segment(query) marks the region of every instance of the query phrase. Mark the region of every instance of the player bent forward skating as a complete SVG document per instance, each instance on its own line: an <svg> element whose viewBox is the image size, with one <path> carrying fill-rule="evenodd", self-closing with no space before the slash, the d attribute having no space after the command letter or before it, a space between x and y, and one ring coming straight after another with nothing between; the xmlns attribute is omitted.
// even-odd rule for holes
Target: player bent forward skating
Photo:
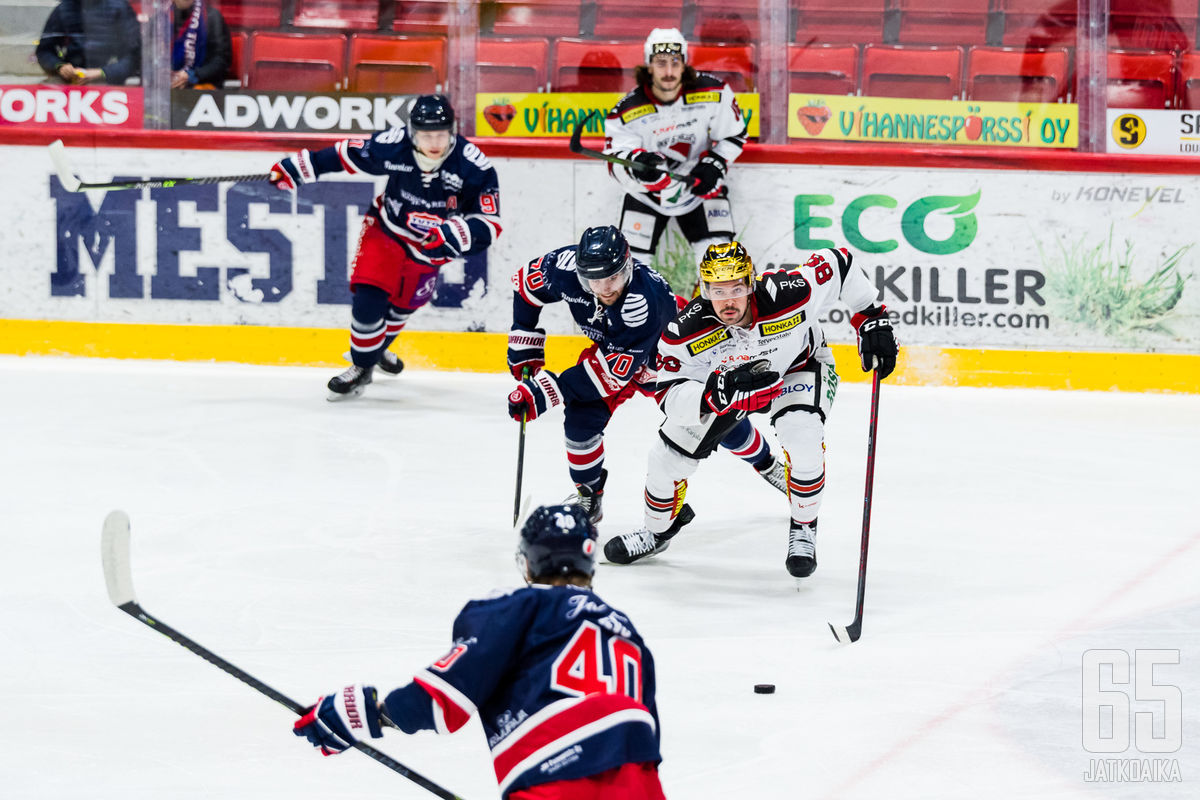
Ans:
<svg viewBox="0 0 1200 800"><path fill-rule="evenodd" d="M604 545L607 559L624 565L665 550L673 536L694 517L684 499L688 478L726 432L752 413L767 415L787 458L787 485L791 515L786 563L787 572L798 578L810 576L816 567L815 537L824 484L824 423L836 393L838 376L818 318L840 298L853 312L863 370L877 369L882 380L896 367L897 345L884 306L875 304L876 290L845 248L815 252L799 271L772 271L755 280L752 261L741 243L711 245L700 265L701 293L667 327L659 344L657 399L666 416L650 453L645 492L644 529L612 539Z"/></svg>
<svg viewBox="0 0 1200 800"><path fill-rule="evenodd" d="M452 648L407 684L380 698L374 687L356 684L319 699L311 711L294 724L296 735L305 737L327 755L339 754L364 737L380 738L384 726L392 725L409 734L423 729L454 733L478 712L491 751L500 792L506 800L664 800L658 776L660 730L655 700L656 680L652 655L627 615L608 605L591 590L597 534L580 505L537 507L522 527L516 558L528 585L498 597L468 602L454 622Z"/></svg>
<svg viewBox="0 0 1200 800"><path fill-rule="evenodd" d="M508 368L520 383L510 395L507 409L514 420L533 420L560 404L564 409L564 433L570 477L577 487L576 500L588 511L594 524L601 520L604 488L606 482L604 432L616 408L636 393L653 394L655 352L664 328L674 317L681 301L657 272L633 257L626 238L612 225L587 228L578 244L558 248L530 262L514 275L513 322L507 355ZM560 301L565 302L577 326L593 343L581 352L575 365L558 374L544 369L546 332L538 326L543 307ZM786 491L784 463L771 455L768 444L747 420L727 432L720 444L756 468L761 476L780 491Z"/></svg>

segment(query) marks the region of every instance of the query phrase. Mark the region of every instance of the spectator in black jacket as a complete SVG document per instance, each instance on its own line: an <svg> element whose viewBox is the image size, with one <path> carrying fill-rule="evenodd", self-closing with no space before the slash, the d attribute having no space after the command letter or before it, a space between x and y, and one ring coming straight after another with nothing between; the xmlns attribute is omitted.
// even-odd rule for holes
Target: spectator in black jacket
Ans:
<svg viewBox="0 0 1200 800"><path fill-rule="evenodd" d="M128 78L140 74L141 38L136 15L127 0L62 0L48 18L36 50L37 60L46 73L72 84L97 83L124 84Z"/></svg>
<svg viewBox="0 0 1200 800"><path fill-rule="evenodd" d="M220 12L209 5L209 0L173 0L174 9L173 38L171 53L171 88L219 88L230 68L232 50L229 30Z"/></svg>

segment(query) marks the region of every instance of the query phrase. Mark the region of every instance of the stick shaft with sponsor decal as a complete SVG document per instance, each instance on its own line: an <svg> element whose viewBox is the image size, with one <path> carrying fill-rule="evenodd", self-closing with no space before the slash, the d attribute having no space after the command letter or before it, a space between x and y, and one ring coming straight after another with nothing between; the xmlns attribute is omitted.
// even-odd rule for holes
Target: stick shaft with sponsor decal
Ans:
<svg viewBox="0 0 1200 800"><path fill-rule="evenodd" d="M569 148L572 152L611 163L633 168L644 168L646 165L631 159L624 158L584 147L581 140L583 129L589 120L591 116L582 118L576 126L570 139ZM693 186L698 180L688 175L657 167L655 169L671 178Z"/></svg>
<svg viewBox="0 0 1200 800"><path fill-rule="evenodd" d="M271 173L246 175L195 177L163 177L138 180L90 183L82 181L73 171L68 160L65 147L60 139L49 145L50 155L60 182L65 189L72 192L85 191L91 189L116 190L150 188L167 188L183 185L210 184L214 183L267 181L271 179Z"/></svg>
<svg viewBox="0 0 1200 800"><path fill-rule="evenodd" d="M133 589L129 551L130 525L128 516L122 511L113 511L105 519L102 531L102 562L109 598L117 608L273 700L299 716L306 714L309 709L257 679L149 614L139 604ZM356 741L354 748L445 800L463 800L454 794L365 743Z"/></svg>
<svg viewBox="0 0 1200 800"><path fill-rule="evenodd" d="M855 617L848 627L838 627L829 622L830 629L837 640L842 644L856 642L861 635L864 607L865 585L873 488L876 437L880 387L880 376L877 370L873 374L873 381L868 438L868 450L864 499L864 507Z"/></svg>

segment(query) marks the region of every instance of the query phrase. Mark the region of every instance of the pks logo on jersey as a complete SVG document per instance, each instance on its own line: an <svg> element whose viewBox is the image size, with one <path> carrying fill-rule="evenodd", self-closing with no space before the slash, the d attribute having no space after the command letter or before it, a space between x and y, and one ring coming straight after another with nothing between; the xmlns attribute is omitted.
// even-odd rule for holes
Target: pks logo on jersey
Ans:
<svg viewBox="0 0 1200 800"><path fill-rule="evenodd" d="M442 224L443 220L440 216L424 212L413 211L407 214L406 224L410 229L423 235Z"/></svg>
<svg viewBox="0 0 1200 800"><path fill-rule="evenodd" d="M786 319L768 322L764 322L759 325L759 333L763 336L767 336L788 331L798 326L804 322L806 317L805 311L802 310Z"/></svg>
<svg viewBox="0 0 1200 800"><path fill-rule="evenodd" d="M713 346L721 342L731 338L731 334L727 328L722 328L707 336L692 342L687 345L687 349L692 355L696 355Z"/></svg>

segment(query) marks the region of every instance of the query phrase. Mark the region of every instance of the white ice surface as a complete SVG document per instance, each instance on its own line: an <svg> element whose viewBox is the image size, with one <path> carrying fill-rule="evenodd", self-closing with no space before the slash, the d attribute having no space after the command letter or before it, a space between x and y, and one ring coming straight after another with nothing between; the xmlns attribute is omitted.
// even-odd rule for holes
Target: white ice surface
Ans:
<svg viewBox="0 0 1200 800"><path fill-rule="evenodd" d="M1192 798L1200 796L1200 397L883 387L864 636L856 645L838 646L825 623L847 624L854 613L869 387L843 383L828 429L828 479L818 543L820 567L799 591L783 569L788 515L783 499L736 459L721 453L701 465L688 493L698 517L663 555L633 567L600 566L595 586L603 598L632 615L657 658L666 794L671 798ZM446 650L452 618L466 599L516 584L511 519L518 429L504 414L507 377L412 371L378 380L359 401L331 405L324 398L329 370L0 357L0 797L138 800L169 798L420 798L433 796L355 752L325 760L291 734L289 712L110 606L98 557L101 520L116 507L132 516L134 584L145 610L304 704L355 680L390 689ZM1081 655L1086 648L1179 648L1182 664L1155 672L1184 693L1185 729L1178 758L1183 784L1088 784L1081 729ZM468 800L498 796L479 725L450 736L388 734L377 746ZM645 455L659 417L653 403L638 397L620 410L609 430L605 539L640 524ZM529 426L524 484L536 503L560 501L570 490L558 413ZM760 681L779 686L773 697L751 693Z"/></svg>

